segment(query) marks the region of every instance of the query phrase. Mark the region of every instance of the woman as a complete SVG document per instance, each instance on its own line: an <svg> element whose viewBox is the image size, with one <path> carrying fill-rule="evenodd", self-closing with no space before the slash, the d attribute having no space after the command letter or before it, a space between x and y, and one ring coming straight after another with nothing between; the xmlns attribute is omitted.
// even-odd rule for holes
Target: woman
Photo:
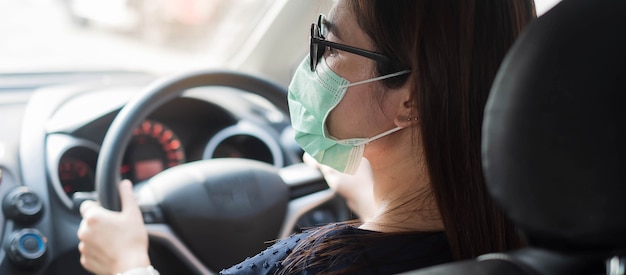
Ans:
<svg viewBox="0 0 626 275"><path fill-rule="evenodd" d="M342 172L353 173L360 164L361 156L368 160L372 171L376 212L362 223L333 224L282 240L264 252L222 273L343 273L347 272L396 273L454 260L472 258L482 254L516 248L522 243L486 192L480 161L481 129L483 110L493 78L506 52L523 28L534 16L534 3L530 0L397 0L392 3L384 0L338 0L328 18L321 17L313 27L311 53L296 72L289 89L290 110L297 141L316 161ZM130 184L126 182L120 186L123 208L121 213L109 212L88 201L81 206L83 221L79 230L81 262L87 269L97 273L107 273L124 271L145 272L150 263L147 254L147 237L131 192Z"/></svg>

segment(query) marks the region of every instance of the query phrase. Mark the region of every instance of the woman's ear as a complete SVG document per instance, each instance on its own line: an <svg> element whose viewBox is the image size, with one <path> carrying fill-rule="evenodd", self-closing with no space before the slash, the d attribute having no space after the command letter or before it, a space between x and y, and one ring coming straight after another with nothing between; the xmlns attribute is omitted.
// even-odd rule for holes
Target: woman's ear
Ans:
<svg viewBox="0 0 626 275"><path fill-rule="evenodd" d="M403 93L402 94L402 99L399 103L398 109L395 116L394 120L395 126L406 128L414 125L418 123L419 119L418 113L418 109L412 91L412 85L404 85L399 92Z"/></svg>

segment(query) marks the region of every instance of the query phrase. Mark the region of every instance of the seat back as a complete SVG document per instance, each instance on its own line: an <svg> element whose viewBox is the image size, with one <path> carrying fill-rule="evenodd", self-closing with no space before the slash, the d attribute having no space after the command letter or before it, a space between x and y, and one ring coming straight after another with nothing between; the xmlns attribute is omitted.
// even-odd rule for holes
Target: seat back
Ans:
<svg viewBox="0 0 626 275"><path fill-rule="evenodd" d="M485 112L483 127L483 165L487 184L491 194L507 216L513 221L529 244L528 248L503 254L487 255L474 260L434 267L414 274L602 274L608 271L624 274L624 253L626 246L626 125L626 0L563 0L560 4L530 24L505 59L496 78Z"/></svg>

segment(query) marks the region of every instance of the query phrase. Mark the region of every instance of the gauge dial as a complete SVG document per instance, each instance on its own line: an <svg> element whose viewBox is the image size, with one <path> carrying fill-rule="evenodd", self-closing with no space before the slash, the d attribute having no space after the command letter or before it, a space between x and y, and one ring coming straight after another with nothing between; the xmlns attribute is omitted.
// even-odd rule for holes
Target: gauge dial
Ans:
<svg viewBox="0 0 626 275"><path fill-rule="evenodd" d="M168 168L184 163L185 159L184 149L180 140L171 129L159 122L149 120L145 120L142 124L133 131L133 136L127 148L121 169L122 178L129 179L134 182L140 182L148 179L160 172Z"/></svg>
<svg viewBox="0 0 626 275"><path fill-rule="evenodd" d="M71 198L75 192L89 192L94 190L94 169L86 162L80 159L70 156L63 156L60 161L58 167L58 172L60 181L64 192Z"/></svg>

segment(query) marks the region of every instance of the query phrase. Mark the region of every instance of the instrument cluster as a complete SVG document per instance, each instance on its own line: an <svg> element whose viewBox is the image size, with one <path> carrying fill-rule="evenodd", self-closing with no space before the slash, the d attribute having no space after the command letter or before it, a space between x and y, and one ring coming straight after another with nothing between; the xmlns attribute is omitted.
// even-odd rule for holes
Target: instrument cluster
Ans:
<svg viewBox="0 0 626 275"><path fill-rule="evenodd" d="M181 98L165 105L143 121L133 130L132 137L126 147L120 170L121 178L130 180L134 183L140 183L169 168L189 162L218 158L247 158L269 163L278 168L283 167L287 162L283 148L289 148L282 143L284 132L288 132L288 118L278 116L274 113L266 111L243 109L243 113L253 113L252 118L238 115L218 103L209 103L200 99ZM102 115L71 131L57 131L48 134L47 141L48 171L53 187L67 208L73 208L72 196L78 192L95 192L95 177L100 145L107 128L113 119L113 115ZM259 123L259 114L266 114L272 118L273 123L267 124Z"/></svg>

